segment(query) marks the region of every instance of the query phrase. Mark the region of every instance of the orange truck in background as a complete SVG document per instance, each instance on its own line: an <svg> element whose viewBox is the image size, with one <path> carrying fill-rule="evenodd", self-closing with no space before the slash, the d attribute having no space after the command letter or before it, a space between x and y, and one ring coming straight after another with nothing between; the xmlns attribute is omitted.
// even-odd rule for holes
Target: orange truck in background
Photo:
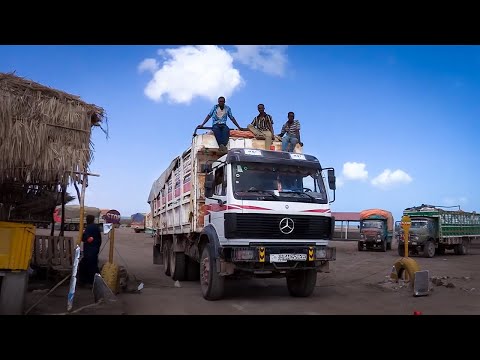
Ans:
<svg viewBox="0 0 480 360"><path fill-rule="evenodd" d="M358 250L361 251L367 249L379 248L384 252L391 249L393 236L394 219L392 213L389 211L381 209L368 209L360 212L360 239L358 242Z"/></svg>

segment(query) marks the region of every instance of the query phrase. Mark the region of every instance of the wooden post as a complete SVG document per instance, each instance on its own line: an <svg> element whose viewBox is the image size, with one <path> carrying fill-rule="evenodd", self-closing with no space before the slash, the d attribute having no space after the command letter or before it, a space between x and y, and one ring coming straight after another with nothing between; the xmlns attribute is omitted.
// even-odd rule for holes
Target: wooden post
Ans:
<svg viewBox="0 0 480 360"><path fill-rule="evenodd" d="M112 265L113 264L114 250L114 238L115 228L115 224L112 224L112 228L110 232L110 240L109 257L109 261Z"/></svg>
<svg viewBox="0 0 480 360"><path fill-rule="evenodd" d="M65 201L66 185L62 185L61 202L61 213L62 211L61 220L61 226L59 236L64 236L65 218Z"/></svg>

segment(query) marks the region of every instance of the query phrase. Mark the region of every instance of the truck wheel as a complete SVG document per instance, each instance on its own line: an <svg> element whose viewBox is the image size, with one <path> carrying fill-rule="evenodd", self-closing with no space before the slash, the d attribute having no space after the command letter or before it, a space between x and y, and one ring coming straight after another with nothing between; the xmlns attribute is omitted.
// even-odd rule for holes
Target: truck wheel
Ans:
<svg viewBox="0 0 480 360"><path fill-rule="evenodd" d="M423 252L423 256L429 258L430 258L434 257L435 253L435 244L432 242L434 241L428 240L424 245Z"/></svg>
<svg viewBox="0 0 480 360"><path fill-rule="evenodd" d="M75 224L70 224L69 227L70 232L71 231L75 231Z"/></svg>
<svg viewBox="0 0 480 360"><path fill-rule="evenodd" d="M217 272L215 268L215 261L212 255L212 251L210 249L210 244L207 243L203 249L201 258L200 267L200 280L202 293L203 297L207 300L217 300L222 298L224 293L224 277L220 276Z"/></svg>
<svg viewBox="0 0 480 360"><path fill-rule="evenodd" d="M462 241L462 243L460 244L455 245L454 249L454 253L457 255L466 255L468 252L468 246L466 243L466 241Z"/></svg>
<svg viewBox="0 0 480 360"><path fill-rule="evenodd" d="M387 241L385 238L382 242L381 246L381 250L382 252L386 252L387 250Z"/></svg>
<svg viewBox="0 0 480 360"><path fill-rule="evenodd" d="M162 255L163 257L163 261L164 271L165 275L170 276L171 273L170 268L170 247L168 242L164 242L163 247L163 251Z"/></svg>
<svg viewBox="0 0 480 360"><path fill-rule="evenodd" d="M291 296L296 297L307 297L311 295L315 287L317 278L317 273L316 269L308 269L304 270L291 271L287 272L287 278L286 276L288 290Z"/></svg>
<svg viewBox="0 0 480 360"><path fill-rule="evenodd" d="M189 281L198 281L200 278L200 268L198 262L187 256L186 261L186 280Z"/></svg>
<svg viewBox="0 0 480 360"><path fill-rule="evenodd" d="M186 267L186 263L185 254L182 252L175 252L174 249L173 244L170 249L170 270L172 279L175 280L181 281L185 280Z"/></svg>
<svg viewBox="0 0 480 360"><path fill-rule="evenodd" d="M439 244L438 248L436 250L436 254L439 255L444 255L445 253L445 246L441 244Z"/></svg>
<svg viewBox="0 0 480 360"><path fill-rule="evenodd" d="M363 249L363 243L359 241L358 244L358 251L363 251L364 247Z"/></svg>

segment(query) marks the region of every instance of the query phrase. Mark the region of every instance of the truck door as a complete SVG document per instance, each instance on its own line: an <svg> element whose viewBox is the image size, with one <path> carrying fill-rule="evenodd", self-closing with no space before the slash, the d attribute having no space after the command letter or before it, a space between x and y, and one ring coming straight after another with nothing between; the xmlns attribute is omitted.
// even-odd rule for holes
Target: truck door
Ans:
<svg viewBox="0 0 480 360"><path fill-rule="evenodd" d="M215 228L220 239L224 237L224 213L227 208L226 202L227 198L226 194L227 184L227 172L225 166L222 166L215 169L214 173L213 196L206 199L206 204L209 205L210 216L210 221Z"/></svg>

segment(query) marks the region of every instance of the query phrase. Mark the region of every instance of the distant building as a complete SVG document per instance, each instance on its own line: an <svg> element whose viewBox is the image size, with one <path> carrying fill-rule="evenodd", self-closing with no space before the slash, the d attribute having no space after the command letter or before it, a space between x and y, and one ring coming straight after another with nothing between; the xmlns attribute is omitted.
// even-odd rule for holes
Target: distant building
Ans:
<svg viewBox="0 0 480 360"><path fill-rule="evenodd" d="M332 212L332 215L335 219L335 226L334 239L348 239L357 240L359 237L359 229L358 229L360 222L360 212Z"/></svg>

